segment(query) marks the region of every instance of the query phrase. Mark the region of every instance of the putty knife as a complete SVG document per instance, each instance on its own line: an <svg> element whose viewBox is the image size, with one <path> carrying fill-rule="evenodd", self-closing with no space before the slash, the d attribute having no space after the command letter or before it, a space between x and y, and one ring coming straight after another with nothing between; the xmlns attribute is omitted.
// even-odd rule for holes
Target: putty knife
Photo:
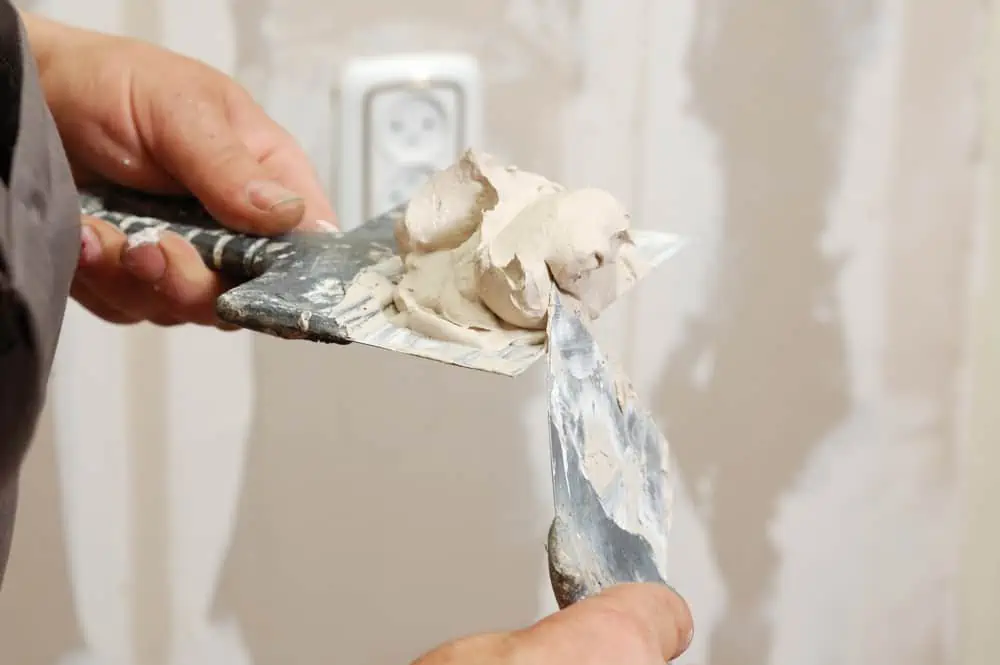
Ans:
<svg viewBox="0 0 1000 665"><path fill-rule="evenodd" d="M617 584L633 582L665 582L672 503L667 442L650 415L639 402L626 376L612 368L588 329L563 298L553 292L547 328L547 378L551 465L555 511L547 542L550 581L560 609Z"/></svg>
<svg viewBox="0 0 1000 665"><path fill-rule="evenodd" d="M105 220L130 235L149 228L173 231L186 238L198 251L206 265L240 284L219 296L216 309L221 320L251 330L285 338L342 344L355 342L460 366L511 376L519 375L545 354L543 344L512 346L494 352L429 338L390 322L395 309L371 297L345 299L345 294L359 273L399 254L393 228L405 211L405 205L395 208L350 231L341 233L297 233L271 239L231 233L222 227L193 199L150 195L108 187L80 193L81 213ZM676 235L637 230L633 234L640 259L651 269L672 255L681 246ZM385 276L396 282L402 277L402 263L398 262Z"/></svg>

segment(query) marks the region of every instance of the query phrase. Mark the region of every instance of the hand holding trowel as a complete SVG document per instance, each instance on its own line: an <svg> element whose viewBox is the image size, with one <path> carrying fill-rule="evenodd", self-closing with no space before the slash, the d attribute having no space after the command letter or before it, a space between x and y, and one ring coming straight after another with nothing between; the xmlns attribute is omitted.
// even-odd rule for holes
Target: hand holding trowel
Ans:
<svg viewBox="0 0 1000 665"><path fill-rule="evenodd" d="M167 230L177 232L194 246L208 267L229 277L237 284L217 299L216 310L222 322L285 338L337 343L356 342L451 364L511 376L518 375L544 355L542 319L536 342L479 348L417 332L409 326L398 324L392 313L402 280L411 276L403 264L411 258L400 248L398 228L404 217L404 207L391 210L355 229L342 233L295 233L276 238L262 238L232 233L219 225L194 200L151 196L107 187L81 194L81 212L105 220L129 235ZM454 188L474 186L458 167L492 169L494 192L507 186L506 197L487 205L479 194L469 206L469 189L444 197L430 187L417 206L463 225L467 211L483 220L477 236L488 234L486 228L509 211L522 209L538 196L534 183L542 182L550 201L562 195L563 188L540 177L501 165L487 156L468 153L456 167L441 174L443 181L452 178ZM679 244L673 235L648 231L629 232L637 260L648 271L673 254ZM397 289L387 299L381 284ZM582 212L578 209L570 212L569 219ZM464 288L463 284L454 284L454 292ZM512 227L525 219L517 216ZM585 232L583 242L593 241ZM539 303L543 314L546 298Z"/></svg>

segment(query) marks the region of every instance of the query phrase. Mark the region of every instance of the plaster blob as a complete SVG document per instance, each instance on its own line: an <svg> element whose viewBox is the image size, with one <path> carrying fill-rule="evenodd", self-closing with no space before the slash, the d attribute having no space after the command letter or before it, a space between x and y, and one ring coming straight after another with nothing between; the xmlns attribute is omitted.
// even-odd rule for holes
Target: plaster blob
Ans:
<svg viewBox="0 0 1000 665"><path fill-rule="evenodd" d="M629 232L630 216L611 194L597 189L568 190L544 177L503 164L490 155L467 150L455 165L432 176L413 198L395 231L405 271L392 296L399 315L394 322L430 337L481 348L500 349L512 344L542 344L551 289L557 287L577 300L592 319L636 281L636 256Z"/></svg>
<svg viewBox="0 0 1000 665"><path fill-rule="evenodd" d="M555 287L579 300L593 319L636 281L634 246L628 232L630 220L628 213L609 193L596 189L581 189L541 196L527 206L489 242L482 245L477 255L478 293L485 304L507 323L521 328L541 329L545 327L551 290Z"/></svg>

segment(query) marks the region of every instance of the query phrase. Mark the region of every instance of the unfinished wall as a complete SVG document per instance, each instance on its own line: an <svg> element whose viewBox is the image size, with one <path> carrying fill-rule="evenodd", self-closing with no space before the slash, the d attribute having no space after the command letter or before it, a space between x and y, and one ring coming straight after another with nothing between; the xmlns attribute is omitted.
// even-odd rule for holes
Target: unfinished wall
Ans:
<svg viewBox="0 0 1000 665"><path fill-rule="evenodd" d="M680 662L692 665L826 665L830 663L958 663L955 635L963 433L970 385L964 371L982 163L980 68L986 10L973 0L703 1L511 0L333 3L310 0L164 0L158 3L105 0L83 13L75 0L47 0L42 7L74 21L152 38L235 72L274 115L300 138L328 182L337 182L335 91L341 65L352 55L431 49L466 50L481 59L487 83L486 148L570 184L605 186L628 203L639 226L682 232L693 240L681 257L649 279L600 326L610 352L623 359L672 440L681 485L672 549L672 581L689 599L696 616L696 643ZM61 355L51 415L29 467L29 490L0 613L0 640L18 647L20 665L48 665L76 647L82 662L112 665L270 665L325 662L402 663L442 640L462 633L521 625L553 609L541 549L551 511L540 373L510 382L353 347L338 349L206 331L119 331L73 311ZM159 396L138 406L130 397L140 388ZM24 622L25 609L62 620ZM205 426L221 402L227 419Z"/></svg>

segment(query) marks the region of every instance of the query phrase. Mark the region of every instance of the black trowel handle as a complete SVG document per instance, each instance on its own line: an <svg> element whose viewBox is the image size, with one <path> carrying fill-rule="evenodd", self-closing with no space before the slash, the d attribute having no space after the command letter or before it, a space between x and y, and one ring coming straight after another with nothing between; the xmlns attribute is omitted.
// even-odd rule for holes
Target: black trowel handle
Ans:
<svg viewBox="0 0 1000 665"><path fill-rule="evenodd" d="M234 233L221 226L194 199L148 195L119 189L100 189L80 194L80 213L109 222L130 236L148 229L171 231L180 235L191 243L209 268L241 281L250 279L263 273L274 254L289 248L289 242Z"/></svg>

